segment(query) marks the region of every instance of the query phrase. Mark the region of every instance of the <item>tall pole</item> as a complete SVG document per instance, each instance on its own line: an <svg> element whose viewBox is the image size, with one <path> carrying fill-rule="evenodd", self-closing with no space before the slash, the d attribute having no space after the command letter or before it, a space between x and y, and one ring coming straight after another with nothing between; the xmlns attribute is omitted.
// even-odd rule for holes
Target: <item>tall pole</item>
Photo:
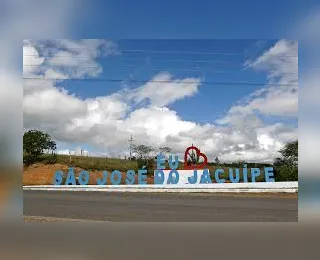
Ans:
<svg viewBox="0 0 320 260"><path fill-rule="evenodd" d="M129 160L131 160L132 156L132 144L134 140L133 139L131 134L129 141L128 139L129 143Z"/></svg>

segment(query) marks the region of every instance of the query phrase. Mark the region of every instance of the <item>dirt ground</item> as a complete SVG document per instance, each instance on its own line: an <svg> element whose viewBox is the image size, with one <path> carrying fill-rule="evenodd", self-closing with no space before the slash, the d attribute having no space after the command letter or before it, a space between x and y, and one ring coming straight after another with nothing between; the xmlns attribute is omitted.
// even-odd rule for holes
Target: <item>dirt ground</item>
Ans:
<svg viewBox="0 0 320 260"><path fill-rule="evenodd" d="M43 164L35 164L28 167L25 167L23 173L23 185L50 185L53 183L54 173L58 170L62 170L66 175L68 171L68 166L60 164L47 165ZM103 177L102 171L88 171L90 176L89 181L89 185L97 185L97 179ZM74 167L75 176L78 176L82 169L80 168ZM147 176L147 184L153 184L153 177ZM124 171L122 174L122 184L125 184L126 174ZM110 171L107 180L107 184L111 184L109 176L110 176ZM135 183L136 185L138 182L137 176L136 174Z"/></svg>

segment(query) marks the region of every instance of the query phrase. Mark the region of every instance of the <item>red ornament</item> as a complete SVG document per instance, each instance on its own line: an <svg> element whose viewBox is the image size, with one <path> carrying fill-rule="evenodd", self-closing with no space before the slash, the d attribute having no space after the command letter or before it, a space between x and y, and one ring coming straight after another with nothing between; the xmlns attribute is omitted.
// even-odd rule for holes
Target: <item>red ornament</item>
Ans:
<svg viewBox="0 0 320 260"><path fill-rule="evenodd" d="M184 169L203 169L206 165L207 167L207 159L206 155L200 152L200 149L192 145L186 149L184 157ZM202 156L203 160L203 163L199 164L198 165L199 160ZM194 149L197 152L195 153L194 154ZM188 162L188 156L190 157ZM192 153L189 152L192 150Z"/></svg>

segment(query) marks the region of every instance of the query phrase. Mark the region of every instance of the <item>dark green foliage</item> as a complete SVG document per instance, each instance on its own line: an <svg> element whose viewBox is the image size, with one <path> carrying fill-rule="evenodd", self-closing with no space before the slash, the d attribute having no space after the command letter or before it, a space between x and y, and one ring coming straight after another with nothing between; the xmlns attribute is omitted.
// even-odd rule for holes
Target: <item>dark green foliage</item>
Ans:
<svg viewBox="0 0 320 260"><path fill-rule="evenodd" d="M50 135L47 134L37 130L30 130L26 132L25 132L23 136L23 159L25 164L28 165L37 162L41 160L41 156L44 152L45 150L49 151L53 154L56 149L56 144L53 140L52 142ZM51 159L54 160L54 157Z"/></svg>
<svg viewBox="0 0 320 260"><path fill-rule="evenodd" d="M278 152L282 153L280 158L276 158L274 162L275 174L275 180L278 181L298 181L298 141L295 141L288 143Z"/></svg>
<svg viewBox="0 0 320 260"><path fill-rule="evenodd" d="M279 166L275 167L275 180L278 181L298 181L298 167L294 167L287 165L281 165L283 166Z"/></svg>
<svg viewBox="0 0 320 260"><path fill-rule="evenodd" d="M138 159L137 161L138 165L138 169L147 169L148 174L152 175L153 174L156 167L155 164L156 163L154 159L150 158L152 159Z"/></svg>
<svg viewBox="0 0 320 260"><path fill-rule="evenodd" d="M138 169L147 169L148 173L149 174L153 174L155 167L155 161L154 157L155 155L156 149L150 146L144 145L134 145L133 147L133 151L137 156L137 163ZM164 147L163 150L163 152L165 152L169 151L170 148L166 147Z"/></svg>
<svg viewBox="0 0 320 260"><path fill-rule="evenodd" d="M145 159L138 159L137 161L138 165L138 169L144 169L142 168L146 167L147 163Z"/></svg>

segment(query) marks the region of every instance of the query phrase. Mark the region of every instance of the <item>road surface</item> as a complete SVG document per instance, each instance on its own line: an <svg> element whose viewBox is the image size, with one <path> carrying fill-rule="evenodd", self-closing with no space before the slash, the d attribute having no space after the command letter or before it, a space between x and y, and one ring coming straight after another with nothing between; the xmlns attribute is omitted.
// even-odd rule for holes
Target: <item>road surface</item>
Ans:
<svg viewBox="0 0 320 260"><path fill-rule="evenodd" d="M124 221L129 222L214 222L238 222L265 221L263 222L276 221L286 222L298 221L298 201L297 197L290 198L274 195L268 198L254 195L241 196L212 194L204 194L142 193L117 193L97 192L43 191L24 191L24 216L41 216L55 218L91 220L99 220L120 222Z"/></svg>

